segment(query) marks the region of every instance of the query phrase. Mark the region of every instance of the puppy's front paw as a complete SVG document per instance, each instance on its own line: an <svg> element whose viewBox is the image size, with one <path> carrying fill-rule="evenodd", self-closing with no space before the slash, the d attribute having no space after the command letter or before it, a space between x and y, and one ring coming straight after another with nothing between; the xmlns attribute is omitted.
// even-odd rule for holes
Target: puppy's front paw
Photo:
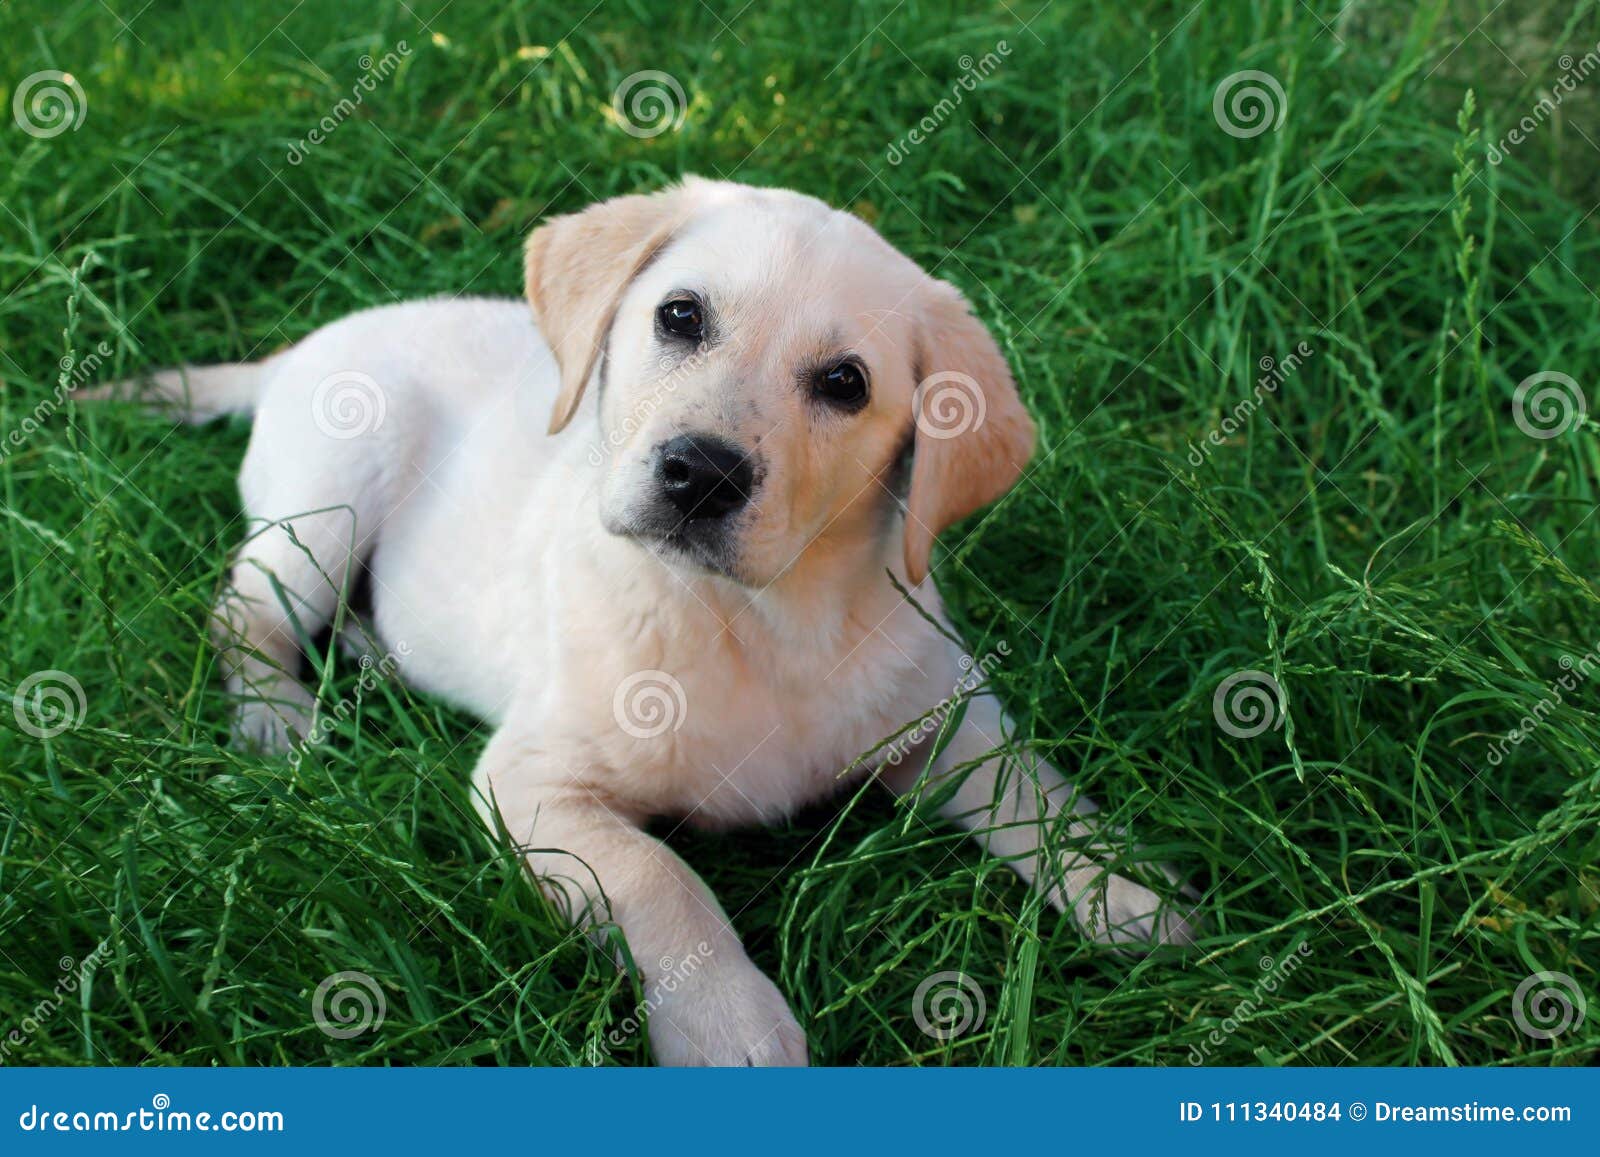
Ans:
<svg viewBox="0 0 1600 1157"><path fill-rule="evenodd" d="M1088 937L1098 943L1126 948L1152 948L1167 945L1192 945L1198 930L1198 918L1192 910L1164 898L1150 888L1122 876L1104 872L1086 888L1080 884L1069 897L1063 888L1052 889L1050 900L1061 911L1070 903L1075 918Z"/></svg>
<svg viewBox="0 0 1600 1157"><path fill-rule="evenodd" d="M667 1066L807 1066L808 1056L805 1035L775 984L745 960L734 967L722 962L683 980L671 992L663 991L648 1024L652 1050L657 1064Z"/></svg>
<svg viewBox="0 0 1600 1157"><path fill-rule="evenodd" d="M234 749L269 755L283 755L311 732L314 704L314 699L304 688L296 684L275 689L273 699L249 698L238 703L231 728Z"/></svg>

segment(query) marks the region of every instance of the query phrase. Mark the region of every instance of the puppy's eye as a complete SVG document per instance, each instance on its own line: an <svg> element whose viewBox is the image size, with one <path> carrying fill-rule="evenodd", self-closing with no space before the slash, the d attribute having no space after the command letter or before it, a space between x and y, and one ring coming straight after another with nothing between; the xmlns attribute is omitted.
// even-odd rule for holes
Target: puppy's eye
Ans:
<svg viewBox="0 0 1600 1157"><path fill-rule="evenodd" d="M691 298L678 298L663 303L658 310L658 318L663 328L668 332L681 337L699 340L704 334L704 322L703 313L699 302Z"/></svg>
<svg viewBox="0 0 1600 1157"><path fill-rule="evenodd" d="M868 389L866 373L860 364L852 360L844 360L824 371L817 379L814 388L816 394L832 404L846 408L857 408L865 402Z"/></svg>

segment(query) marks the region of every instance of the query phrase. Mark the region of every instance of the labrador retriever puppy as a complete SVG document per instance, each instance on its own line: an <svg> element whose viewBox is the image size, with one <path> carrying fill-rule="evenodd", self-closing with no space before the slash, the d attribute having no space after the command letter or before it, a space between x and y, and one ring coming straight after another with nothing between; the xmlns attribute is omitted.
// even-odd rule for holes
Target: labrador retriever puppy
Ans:
<svg viewBox="0 0 1600 1157"><path fill-rule="evenodd" d="M262 363L161 370L146 387L191 420L255 411L239 488L254 531L239 549L217 616L227 686L237 699L236 739L260 750L287 751L316 732L316 698L299 680L300 642L328 626L357 575L369 578L373 611L363 629L411 685L468 709L495 727L473 777L481 812L575 923L621 931L648 998L652 1052L660 1064L806 1064L807 1038L777 988L748 958L724 911L699 877L643 824L664 815L711 827L771 822L870 773L899 793L926 793L1096 940L1122 946L1189 940L1187 920L1149 888L1106 869L1115 836L1094 826L1094 807L1043 760L1007 747L1010 725L948 630L929 570L936 535L1009 490L1029 460L1036 436L1000 350L955 288L932 278L858 219L801 194L691 178L657 194L621 196L539 226L526 245L526 301L436 300L374 308L333 323ZM700 963L688 979L667 973L692 954Z"/></svg>

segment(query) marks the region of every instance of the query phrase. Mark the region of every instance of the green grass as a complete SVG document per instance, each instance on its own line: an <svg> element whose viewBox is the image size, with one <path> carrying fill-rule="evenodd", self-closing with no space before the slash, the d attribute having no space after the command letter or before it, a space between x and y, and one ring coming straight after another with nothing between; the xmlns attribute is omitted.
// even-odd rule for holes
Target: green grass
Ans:
<svg viewBox="0 0 1600 1157"><path fill-rule="evenodd" d="M781 981L824 1064L1186 1064L1199 1046L1210 1064L1577 1064L1600 1046L1600 683L1580 679L1517 745L1503 738L1600 639L1600 430L1593 418L1545 440L1517 428L1512 392L1539 370L1569 374L1600 408L1599 74L1498 166L1486 154L1600 32L1593 0L1564 4L1306 3L806 3L580 4L464 0L256 6L111 0L131 29L93 0L15 0L0 7L6 89L43 68L72 72L88 101L82 127L45 140L0 122L0 692L45 669L69 673L85 692L78 726L42 741L0 709L0 1033L20 1032L4 1063L639 1063L648 1058L640 1033L620 1034L635 995L479 835L467 778L486 735L473 721L386 682L298 769L226 750L226 704L203 626L239 525L233 482L247 428L176 429L136 412L52 403L69 356L98 380L161 364L261 356L360 306L425 295L518 292L520 239L541 216L694 172L799 188L862 214L896 244L967 291L1006 349L1042 435L1034 470L1006 501L947 536L936 577L974 647L1010 643L996 682L1025 734L1201 889L1206 938L1196 952L1132 960L1095 950L964 840L868 789L770 831L671 840L719 893L758 962ZM689 98L680 128L646 140L620 131L608 110L617 83L644 68L671 73ZM1584 1025L1541 1041L1514 1024L1513 990L1538 969L1570 974L1593 1006ZM1288 94L1281 127L1246 139L1223 133L1211 111L1219 80L1244 68L1269 72ZM312 992L345 969L375 977L388 1010L381 1030L338 1041L312 1024ZM944 1043L916 1029L913 992L939 970L963 970L985 993L983 1026ZM1282 726L1236 739L1213 718L1218 684L1247 668L1271 673L1284 690ZM404 42L402 66L297 165L285 158L362 76L358 59ZM1002 39L1004 63L897 166L884 154ZM1251 391L1267 356L1281 366L1302 341L1312 352L1197 468L1189 454ZM1268 960L1301 963L1241 1017ZM105 942L91 982L61 993L77 962Z"/></svg>

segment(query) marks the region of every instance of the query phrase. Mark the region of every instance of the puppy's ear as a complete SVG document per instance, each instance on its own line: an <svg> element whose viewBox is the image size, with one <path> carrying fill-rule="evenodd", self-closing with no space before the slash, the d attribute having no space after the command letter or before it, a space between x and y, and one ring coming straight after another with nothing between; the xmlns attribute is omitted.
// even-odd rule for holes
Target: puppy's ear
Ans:
<svg viewBox="0 0 1600 1157"><path fill-rule="evenodd" d="M550 219L531 234L525 249L525 292L537 322L561 369L561 387L550 421L549 433L557 433L569 422L581 398L624 290L687 215L691 186L677 186L655 194L621 196L593 205L578 213Z"/></svg>
<svg viewBox="0 0 1600 1157"><path fill-rule="evenodd" d="M906 576L914 587L927 576L934 541L947 527L1004 494L1018 479L1035 449L1035 428L1021 402L1007 363L992 336L972 314L962 295L946 282L931 281L923 298L919 380L913 400L914 446L904 543Z"/></svg>

